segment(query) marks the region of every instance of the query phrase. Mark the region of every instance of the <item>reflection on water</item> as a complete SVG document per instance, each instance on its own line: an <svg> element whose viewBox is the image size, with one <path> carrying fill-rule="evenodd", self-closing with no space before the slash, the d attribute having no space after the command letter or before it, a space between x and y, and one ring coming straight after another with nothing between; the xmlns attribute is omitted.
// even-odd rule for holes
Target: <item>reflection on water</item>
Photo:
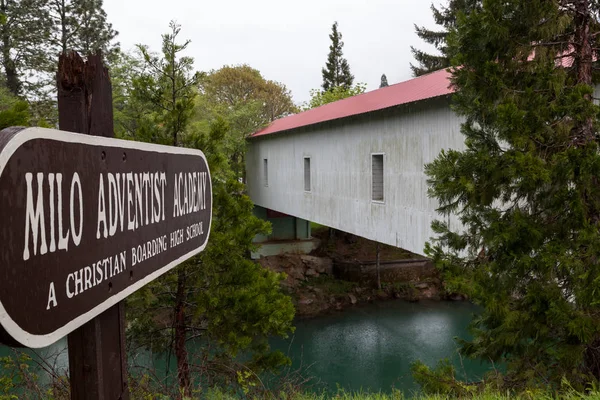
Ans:
<svg viewBox="0 0 600 400"><path fill-rule="evenodd" d="M431 302L412 303L393 301L348 310L328 316L298 321L295 335L288 340L272 340L273 346L292 357L294 367L308 367L307 373L329 389L335 389L337 384L346 389L354 390L365 389L389 391L393 387L408 391L418 389L410 375L410 362L419 359L432 366L443 358L449 358L458 366L459 376L465 375L472 380L479 377L490 367L466 359L461 363L453 337L468 338L467 326L477 308L467 303Z"/></svg>

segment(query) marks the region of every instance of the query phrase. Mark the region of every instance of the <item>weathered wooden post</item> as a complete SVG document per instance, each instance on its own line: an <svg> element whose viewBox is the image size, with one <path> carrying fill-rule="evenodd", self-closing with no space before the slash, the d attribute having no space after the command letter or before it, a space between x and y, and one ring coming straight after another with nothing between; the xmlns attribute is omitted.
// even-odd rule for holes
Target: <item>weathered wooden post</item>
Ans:
<svg viewBox="0 0 600 400"><path fill-rule="evenodd" d="M380 267L380 244L381 243L377 242L376 247L376 270L377 282L377 286L378 290L381 290L382 286L381 287Z"/></svg>
<svg viewBox="0 0 600 400"><path fill-rule="evenodd" d="M0 342L8 345L35 348L45 347L68 336L72 399L107 400L128 399L123 300L129 295L203 250L207 245L212 219L212 187L209 168L203 153L199 150L114 139L110 80L99 55L91 56L85 63L75 52L61 56L57 75L60 129L10 127L0 131Z"/></svg>
<svg viewBox="0 0 600 400"><path fill-rule="evenodd" d="M68 335L68 343L71 395L72 400L128 399L125 336L124 303L120 302ZM89 55L86 62L75 52L68 52L59 57L57 77L59 125L60 130L97 136L114 137L114 131L111 84L107 68L103 64L101 54Z"/></svg>

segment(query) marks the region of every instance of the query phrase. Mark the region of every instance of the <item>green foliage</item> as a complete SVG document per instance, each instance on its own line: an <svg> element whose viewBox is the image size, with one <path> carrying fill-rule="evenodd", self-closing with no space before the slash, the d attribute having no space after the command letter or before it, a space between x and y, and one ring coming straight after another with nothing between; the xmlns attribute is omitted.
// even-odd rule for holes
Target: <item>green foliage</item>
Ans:
<svg viewBox="0 0 600 400"><path fill-rule="evenodd" d="M100 49L110 62L118 52L118 44L113 43L116 33L106 19L106 15L102 7L102 0L0 0L0 66L5 86L14 96L20 96L29 103L29 111L31 115L31 124L41 126L55 126L57 122L56 86L55 81L59 53L69 50L77 50L85 56Z"/></svg>
<svg viewBox="0 0 600 400"><path fill-rule="evenodd" d="M186 41L182 44L177 43L177 38L181 30L181 26L172 21L168 24L171 30L168 34L162 35L162 55L151 53L147 46L141 45L137 46L142 58L142 71L134 76L132 84L133 88L131 96L133 101L143 105L146 116L143 121L138 122L137 130L133 132L135 140L146 141L156 143L178 145L180 136L184 134L193 114L194 102L197 95L196 87L201 77L201 73L193 72L193 58L179 55L185 51L190 42ZM125 58L126 65L132 65L134 62Z"/></svg>
<svg viewBox="0 0 600 400"><path fill-rule="evenodd" d="M245 163L244 158L246 142L246 138L253 133L263 128L275 119L292 114L298 111L292 100L291 92L281 83L265 79L258 70L244 64L236 66L224 66L218 70L214 70L207 74L200 82L200 95L196 102L196 130L207 132L211 123L219 119L225 120L229 126L225 141L225 150L230 156L230 162L235 173L240 177L244 176Z"/></svg>
<svg viewBox="0 0 600 400"><path fill-rule="evenodd" d="M119 96L117 105L122 133L133 139L173 144L200 149L204 152L211 170L213 214L209 243L202 253L178 267L177 271L157 279L128 298L129 334L130 343L162 352L171 348L182 326L186 337L193 338L202 349L200 354L191 355L190 360L201 360L200 364L192 364L190 369L199 369L203 382L240 385L250 391L257 382L256 373L265 370L273 370L290 362L281 352L271 352L267 339L272 335L285 336L291 331L294 309L290 298L281 292L280 283L282 276L264 269L249 259L249 254L255 247L252 241L255 235L268 233L271 226L253 215L253 206L234 166L229 125L219 114L227 108L225 104L227 100L233 109L256 95L256 81L267 86L271 85L250 69L226 71L241 79L233 79L215 72L208 75L193 73L191 58L178 56L189 43L177 44L178 26L172 23L170 34L163 36L163 55L152 55L145 46L138 46L144 61L127 58L122 59L116 92ZM249 91L237 91L237 85L249 81ZM178 362L187 357L176 350ZM133 82L131 92L127 83L130 78ZM133 121L136 115L143 116L141 120ZM202 83L200 97L197 86Z"/></svg>
<svg viewBox="0 0 600 400"><path fill-rule="evenodd" d="M0 111L0 130L10 126L27 126L29 122L29 107L26 101L18 101L11 107L7 109Z"/></svg>
<svg viewBox="0 0 600 400"><path fill-rule="evenodd" d="M250 250L256 248L251 241L257 233L268 234L269 224L252 215L253 204L244 192L244 188L230 168L223 145L227 132L226 122L219 121L212 126L209 134L192 134L185 145L202 149L206 154L211 170L213 189L213 218L209 242L205 250L185 265L188 289L186 297L189 334L207 346L203 355L206 364L222 366L207 369L204 374L226 383L238 381L236 357L242 352L249 357L243 368L256 372L264 370L274 370L283 365L287 365L290 361L280 352L271 352L267 339L271 336L286 336L292 329L294 309L290 298L282 293L279 282L284 278L259 266L248 258ZM163 352L171 343L172 333L171 320L177 276L170 274L150 284L131 297L129 310L131 317L130 338L138 344ZM229 369L223 369L222 365L230 365ZM248 376L244 384L249 385Z"/></svg>
<svg viewBox="0 0 600 400"><path fill-rule="evenodd" d="M37 87L36 71L46 71L48 65L45 51L48 45L48 37L51 24L45 0L0 0L0 13L4 22L0 26L0 65L9 91L16 96L28 94Z"/></svg>
<svg viewBox="0 0 600 400"><path fill-rule="evenodd" d="M267 270L249 259L249 253L257 247L251 242L257 234L268 234L271 226L253 215L253 204L244 192L244 186L230 168L223 146L227 133L227 124L223 121L216 121L209 136L200 134L194 138L194 147L206 150L212 175L214 207L209 245L199 257L203 272L199 283L206 289L197 294L198 308L195 316L197 320L206 323L211 335L233 356L243 349L251 349L254 353L252 367L270 369L289 362L281 353L269 354L268 337L273 335L286 337L291 330L294 309L290 298L282 293L280 285L283 276Z"/></svg>
<svg viewBox="0 0 600 400"><path fill-rule="evenodd" d="M208 391L202 395L201 399L212 400L236 400L241 399L264 400L327 400L331 399L342 400L432 400L448 400L451 396L439 394L421 394L405 395L401 391L394 389L390 393L359 391L354 392L341 389L334 394L320 393L289 393L284 392L274 393L266 393L259 395L253 395L249 396L233 394L223 390L216 388ZM557 399L566 400L596 400L600 399L600 392L596 391L591 391L587 393L572 391L567 391L558 395L550 392L538 391L527 391L516 394L485 390L481 393L476 393L464 396L461 398L475 400L553 400ZM158 399L163 399L163 397L155 397Z"/></svg>
<svg viewBox="0 0 600 400"><path fill-rule="evenodd" d="M507 380L512 386L556 388L565 377L579 391L600 377L600 263L600 184L600 159L597 134L599 108L592 100L593 86L600 82L592 67L594 50L599 44L598 5L572 0L564 8L556 2L491 0L483 3L481 9L459 15L457 28L451 30L448 42L455 57L452 80L458 90L454 98L454 110L466 120L462 126L465 143L464 151L446 150L426 167L431 194L439 203L439 210L446 219L432 224L437 237L425 250L442 270L449 290L466 294L485 309L472 323L473 341L461 341L463 355L508 364ZM463 225L446 223L455 214ZM573 62L569 68L561 67L569 56Z"/></svg>
<svg viewBox="0 0 600 400"><path fill-rule="evenodd" d="M409 64L414 76L420 76L440 69L449 67L452 56L450 49L447 43L448 31L456 26L457 16L459 12L467 13L479 6L482 0L449 0L447 7L436 8L432 3L431 8L436 24L443 28L440 30L436 31L415 25L415 29L418 36L425 42L433 46L437 50L437 54L428 53L411 46L411 51L418 65Z"/></svg>
<svg viewBox="0 0 600 400"><path fill-rule="evenodd" d="M456 397L462 397L476 392L476 386L472 385L468 385L455 379L455 369L448 359L439 361L435 369L431 369L421 361L416 361L411 364L411 372L414 379L418 383L425 394L432 395L440 395Z"/></svg>
<svg viewBox="0 0 600 400"><path fill-rule="evenodd" d="M136 95L136 92L141 90L135 87L134 83L140 83L138 79L144 71L144 61L140 53L131 53L119 52L113 61L110 70L112 89L114 126L115 136L122 139L146 138L151 141L152 136L145 133L156 128L152 116L153 105L148 105L148 100L141 95Z"/></svg>
<svg viewBox="0 0 600 400"><path fill-rule="evenodd" d="M0 400L11 400L15 399L26 400L40 399L57 400L66 400L69 396L69 388L68 379L61 372L49 369L49 363L40 368L41 363L31 357L23 351L13 350L14 354L0 358ZM48 375L42 378L41 375Z"/></svg>
<svg viewBox="0 0 600 400"><path fill-rule="evenodd" d="M71 50L77 51L85 56L92 54L99 50L110 59L118 54L118 44L112 43L118 33L112 29L112 24L107 22L107 16L103 8L103 0L47 0L47 8L52 24L49 42L52 44L52 53L59 54Z"/></svg>
<svg viewBox="0 0 600 400"><path fill-rule="evenodd" d="M322 86L324 92L327 92L336 87L341 87L345 90L351 90L354 81L354 77L350 72L350 68L348 62L343 56L343 48L344 44L342 40L342 34L338 30L338 24L336 21L332 26L332 32L329 36L331 40L331 44L329 48L329 52L325 68L322 68L323 81Z"/></svg>
<svg viewBox="0 0 600 400"><path fill-rule="evenodd" d="M314 108L333 102L364 93L366 89L366 84L363 83L359 83L354 86L348 88L340 86L333 87L327 91L323 92L317 89L314 89L310 91L311 98L308 103L303 106L303 110L306 110Z"/></svg>
<svg viewBox="0 0 600 400"><path fill-rule="evenodd" d="M309 280L303 283L303 285L308 285L317 287L321 289L326 293L334 295L346 295L351 292L356 288L360 286L358 282L353 282L337 279L331 276L323 274L317 277L310 278Z"/></svg>
<svg viewBox="0 0 600 400"><path fill-rule="evenodd" d="M9 93L8 89L0 86L0 130L12 126L28 126L30 118L29 107L28 103L22 100L21 100Z"/></svg>

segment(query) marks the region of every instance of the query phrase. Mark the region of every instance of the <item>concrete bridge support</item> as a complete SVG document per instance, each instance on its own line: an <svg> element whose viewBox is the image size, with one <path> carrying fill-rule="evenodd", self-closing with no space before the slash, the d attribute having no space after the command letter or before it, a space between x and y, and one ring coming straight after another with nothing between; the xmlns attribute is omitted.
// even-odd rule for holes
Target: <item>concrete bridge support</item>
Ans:
<svg viewBox="0 0 600 400"><path fill-rule="evenodd" d="M307 254L318 246L318 240L311 237L311 226L309 221L259 206L255 206L254 213L257 217L270 222L272 226L272 232L268 236L262 235L257 235L253 241L261 246L257 251L252 253L252 258L256 259L265 256L275 255L285 253L290 253Z"/></svg>

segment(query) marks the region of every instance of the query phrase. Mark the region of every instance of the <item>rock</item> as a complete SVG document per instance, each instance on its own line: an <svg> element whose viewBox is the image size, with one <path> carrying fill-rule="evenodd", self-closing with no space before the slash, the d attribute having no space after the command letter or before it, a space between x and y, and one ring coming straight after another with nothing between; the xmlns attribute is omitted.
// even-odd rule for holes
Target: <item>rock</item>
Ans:
<svg viewBox="0 0 600 400"><path fill-rule="evenodd" d="M313 299L307 298L301 298L298 302L299 304L304 305L309 305L313 303L314 301Z"/></svg>
<svg viewBox="0 0 600 400"><path fill-rule="evenodd" d="M303 264L309 269L313 269L321 274L323 273L327 274L332 275L333 267L332 259L328 258L318 257L306 255L301 255L300 258Z"/></svg>
<svg viewBox="0 0 600 400"><path fill-rule="evenodd" d="M293 279L304 280L305 276L305 272L303 267L294 266L286 270L286 272L289 276L293 278Z"/></svg>
<svg viewBox="0 0 600 400"><path fill-rule="evenodd" d="M378 291L377 294L377 298L381 300L384 300L388 298L388 294L386 292L382 291Z"/></svg>
<svg viewBox="0 0 600 400"><path fill-rule="evenodd" d="M352 294L348 294L348 296L350 300L351 304L353 304L353 305L357 303L357 298Z"/></svg>
<svg viewBox="0 0 600 400"><path fill-rule="evenodd" d="M317 277L319 276L319 272L311 268L308 268L305 272L305 276L308 277Z"/></svg>
<svg viewBox="0 0 600 400"><path fill-rule="evenodd" d="M419 283L414 286L414 287L418 289L426 289L430 286L429 285L428 283Z"/></svg>

